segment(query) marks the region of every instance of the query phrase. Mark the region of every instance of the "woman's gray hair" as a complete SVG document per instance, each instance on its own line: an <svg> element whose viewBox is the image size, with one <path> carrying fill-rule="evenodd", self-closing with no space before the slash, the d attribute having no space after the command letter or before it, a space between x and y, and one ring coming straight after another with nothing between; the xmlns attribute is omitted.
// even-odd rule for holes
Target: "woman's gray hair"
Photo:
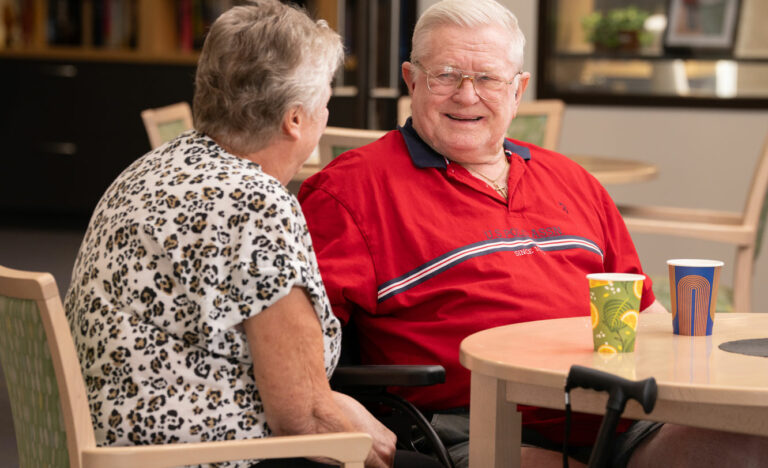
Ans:
<svg viewBox="0 0 768 468"><path fill-rule="evenodd" d="M312 117L324 105L328 87L337 68L342 63L344 52L340 36L322 20L315 22L297 7L282 4L277 0L259 0L227 10L212 25L205 41L197 66L193 107L195 129L207 134L231 150L243 154L254 152L266 147L278 133L284 116L291 109L300 105Z"/></svg>
<svg viewBox="0 0 768 468"><path fill-rule="evenodd" d="M426 55L432 52L428 50L428 40L431 32L442 26L456 26L470 28L493 25L499 26L508 31L510 35L511 41L509 49L510 59L513 64L522 68L525 38L519 27L517 17L505 7L494 0L442 0L429 7L420 17L415 27L412 40L411 62L421 62Z"/></svg>

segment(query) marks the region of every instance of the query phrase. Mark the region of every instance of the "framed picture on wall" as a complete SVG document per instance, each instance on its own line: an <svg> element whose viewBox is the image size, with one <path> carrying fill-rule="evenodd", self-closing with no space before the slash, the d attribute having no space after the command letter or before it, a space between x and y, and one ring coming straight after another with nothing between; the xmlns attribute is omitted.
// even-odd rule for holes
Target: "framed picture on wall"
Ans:
<svg viewBox="0 0 768 468"><path fill-rule="evenodd" d="M667 28L664 39L665 49L669 52L708 53L728 53L733 50L739 18L740 0L669 0Z"/></svg>

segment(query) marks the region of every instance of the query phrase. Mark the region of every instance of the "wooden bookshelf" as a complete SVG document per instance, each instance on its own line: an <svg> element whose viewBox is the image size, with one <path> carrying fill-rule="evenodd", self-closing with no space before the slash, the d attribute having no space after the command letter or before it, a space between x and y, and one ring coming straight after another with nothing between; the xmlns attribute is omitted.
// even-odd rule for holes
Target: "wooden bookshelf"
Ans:
<svg viewBox="0 0 768 468"><path fill-rule="evenodd" d="M6 143L1 159L4 174L12 174L0 186L0 214L5 220L12 216L20 222L63 223L85 225L101 194L121 171L150 148L140 114L142 110L193 99L195 70L205 25L193 24L183 34L180 28L183 7L211 1L223 9L243 0L108 0L130 6L122 12L133 17L132 37L123 43L105 40L98 19L105 0L71 0L76 16L65 40L52 40L56 35L49 27L54 9L64 4L62 0L0 0L0 7L10 4L30 7L24 15L24 34L15 30L15 41L5 41L5 31L0 31L0 96L4 112L0 112L0 138ZM311 14L325 18L332 27L339 27L339 0L306 0L301 2ZM7 27L4 8L0 8L0 29ZM334 112L339 118L351 115L345 108Z"/></svg>
<svg viewBox="0 0 768 468"><path fill-rule="evenodd" d="M111 61L186 64L194 64L198 57L198 50L207 26L221 11L236 4L237 0L73 0L64 3L69 9L64 14L76 31L74 39L64 44L56 43L56 20L51 19L56 2L49 0L19 0L15 3L14 20L22 24L14 25L16 31L5 31L3 35L10 38L0 45L0 57L96 61L100 60ZM190 37L193 25L183 26L184 21L190 22L195 21L202 26L196 31L199 37Z"/></svg>
<svg viewBox="0 0 768 468"><path fill-rule="evenodd" d="M69 17L71 27L77 31L74 39L63 45L50 38L56 37L56 21L52 19L52 8L59 4L58 0L11 0L12 31L0 31L0 38L10 38L0 42L0 57L65 60L136 62L182 64L193 64L197 61L201 44L208 27L219 14L243 0L71 0L63 2L68 8L63 16ZM305 0L304 4L310 13L327 20L330 26L338 30L339 13L337 0ZM126 34L126 37L105 37L106 22L110 22L112 34ZM8 27L9 20L3 16L8 13L0 10L0 29Z"/></svg>

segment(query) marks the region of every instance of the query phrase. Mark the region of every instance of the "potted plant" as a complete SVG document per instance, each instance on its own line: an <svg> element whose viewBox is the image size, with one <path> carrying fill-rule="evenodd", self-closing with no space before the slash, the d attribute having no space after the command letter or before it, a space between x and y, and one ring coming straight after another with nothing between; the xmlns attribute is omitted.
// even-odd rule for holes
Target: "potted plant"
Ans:
<svg viewBox="0 0 768 468"><path fill-rule="evenodd" d="M587 39L594 44L597 50L608 51L635 51L642 45L648 44L652 39L649 33L644 30L644 24L650 13L633 6L624 8L613 9L606 12L595 11L582 19L582 25L587 35Z"/></svg>

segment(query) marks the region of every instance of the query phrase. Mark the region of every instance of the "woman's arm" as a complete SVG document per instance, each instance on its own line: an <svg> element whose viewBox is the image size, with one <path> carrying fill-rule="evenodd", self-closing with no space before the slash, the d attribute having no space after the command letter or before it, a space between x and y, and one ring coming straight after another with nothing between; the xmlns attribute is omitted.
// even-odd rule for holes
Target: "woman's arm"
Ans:
<svg viewBox="0 0 768 468"><path fill-rule="evenodd" d="M265 310L243 322L254 364L254 377L265 411L267 422L275 435L281 435L357 431L368 431L374 438L373 449L366 462L367 467L388 467L392 465L395 448L395 436L385 428L372 425L369 414L362 416L354 405L344 404L340 408L338 397L331 391L326 375L324 366L322 333L319 321L305 291L300 288L293 288L289 294Z"/></svg>

